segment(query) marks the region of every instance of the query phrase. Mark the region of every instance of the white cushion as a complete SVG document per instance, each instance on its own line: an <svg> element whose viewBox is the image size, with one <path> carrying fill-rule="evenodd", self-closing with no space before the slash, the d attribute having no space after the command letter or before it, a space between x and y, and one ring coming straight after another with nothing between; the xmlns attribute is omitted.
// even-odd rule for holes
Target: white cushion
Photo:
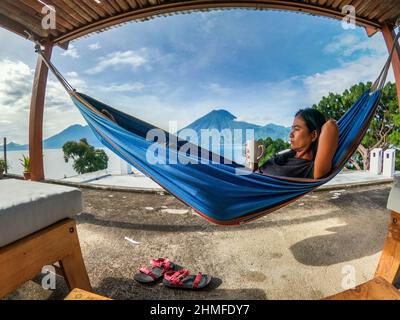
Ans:
<svg viewBox="0 0 400 320"><path fill-rule="evenodd" d="M51 184L19 180L11 179L2 179L0 182L0 247L4 246L51 225L63 219L73 217L82 211L82 197L80 189Z"/></svg>

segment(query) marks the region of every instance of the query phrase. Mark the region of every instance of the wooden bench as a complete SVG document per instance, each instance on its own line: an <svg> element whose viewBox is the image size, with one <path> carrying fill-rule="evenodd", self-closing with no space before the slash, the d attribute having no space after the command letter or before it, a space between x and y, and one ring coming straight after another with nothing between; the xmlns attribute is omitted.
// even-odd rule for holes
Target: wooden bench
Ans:
<svg viewBox="0 0 400 320"><path fill-rule="evenodd" d="M0 298L4 297L41 272L43 266L51 265L58 261L60 265L59 273L64 277L69 289L80 288L88 291L92 290L82 256L78 237L77 233L75 220L71 219L66 219L24 238L4 247L0 248Z"/></svg>
<svg viewBox="0 0 400 320"><path fill-rule="evenodd" d="M91 291L91 286L83 260L74 217L81 212L83 207L82 198L82 193L79 189L52 184L14 179L0 180L0 190L4 197L0 197L0 299L11 293L24 283L32 279L41 272L43 267L52 265L58 262L59 266L54 266L56 272L64 277L69 289L79 288Z"/></svg>

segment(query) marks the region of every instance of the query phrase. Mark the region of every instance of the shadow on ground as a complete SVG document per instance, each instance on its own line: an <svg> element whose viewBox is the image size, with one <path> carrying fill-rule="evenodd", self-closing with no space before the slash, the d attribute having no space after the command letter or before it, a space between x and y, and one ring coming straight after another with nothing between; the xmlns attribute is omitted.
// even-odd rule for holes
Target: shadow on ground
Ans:
<svg viewBox="0 0 400 320"><path fill-rule="evenodd" d="M112 298L117 300L122 299L144 299L148 300L171 299L186 299L190 300L201 299L199 300L208 299L267 299L265 292L259 289L243 289L239 290L225 289L217 289L222 284L222 280L218 278L213 278L211 282L207 288L200 290L187 290L167 288L160 283L149 286L141 285L130 279L122 278L114 278L110 277L104 279L99 286L94 289L94 291L103 295L107 295Z"/></svg>
<svg viewBox="0 0 400 320"><path fill-rule="evenodd" d="M326 229L330 234L307 238L297 243L290 247L291 252L297 261L305 265L316 266L327 266L368 256L375 254L382 250L385 237L387 233L387 226L389 222L389 213L382 209L386 208L387 193L365 192L357 194L358 199L355 203L353 194L345 194L341 196L340 202L336 201L338 209L331 217L339 217L344 226L337 226ZM345 211L352 207L351 213ZM365 201L361 201L364 197Z"/></svg>
<svg viewBox="0 0 400 320"><path fill-rule="evenodd" d="M173 289L165 287L160 283L152 285L143 285L136 283L133 279L108 277L102 280L99 286L93 288L93 292L116 300L157 300L186 299L190 300L221 299L239 299L243 300L250 299L267 299L265 292L259 289L243 289L239 290L217 289L222 284L222 280L214 277L206 289L198 290L191 290ZM46 290L41 287L43 276L38 275L29 283L20 288L6 298L6 300L42 299L51 300L62 300L68 295L69 291L64 280L58 276L56 289L52 290Z"/></svg>

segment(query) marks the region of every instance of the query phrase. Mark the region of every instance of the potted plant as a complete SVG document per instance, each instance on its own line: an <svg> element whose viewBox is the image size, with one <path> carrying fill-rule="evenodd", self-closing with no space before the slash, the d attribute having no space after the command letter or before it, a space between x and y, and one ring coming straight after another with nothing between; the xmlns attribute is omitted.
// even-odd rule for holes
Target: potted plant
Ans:
<svg viewBox="0 0 400 320"><path fill-rule="evenodd" d="M4 172L8 167L7 162L5 160L1 159L0 160L0 178L1 180L4 176Z"/></svg>
<svg viewBox="0 0 400 320"><path fill-rule="evenodd" d="M24 155L22 159L19 159L21 163L24 168L24 172L23 173L25 180L29 180L30 178L31 171L30 168L30 158Z"/></svg>

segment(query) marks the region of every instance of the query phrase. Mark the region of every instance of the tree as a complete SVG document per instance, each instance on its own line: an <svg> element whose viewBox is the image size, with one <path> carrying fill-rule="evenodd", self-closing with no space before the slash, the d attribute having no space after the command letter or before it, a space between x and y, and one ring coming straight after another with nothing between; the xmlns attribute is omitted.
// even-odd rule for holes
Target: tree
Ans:
<svg viewBox="0 0 400 320"><path fill-rule="evenodd" d="M264 156L260 159L259 163L259 167L261 167L267 160L275 155L279 152L290 148L290 144L281 139L273 140L273 139L269 137L265 139L261 139L258 141L262 141L263 144L265 148L265 151Z"/></svg>
<svg viewBox="0 0 400 320"><path fill-rule="evenodd" d="M395 84L387 83L383 90L383 94L380 101L375 115L364 138L357 150L357 154L350 160L350 166L358 170L362 169L367 170L369 167L369 155L371 150L375 148L381 148L385 149L394 145L399 146L400 138L399 129L400 131L400 121L398 111L398 104L397 93ZM361 83L355 85L341 94L337 94L329 93L328 97L323 97L319 103L312 106L324 114L328 119L332 118L338 120L357 100L365 91L371 87L372 83L368 82L367 84Z"/></svg>
<svg viewBox="0 0 400 320"><path fill-rule="evenodd" d="M65 162L68 162L70 158L74 161L73 166L74 170L79 174L82 174L106 169L108 165L108 157L104 151L99 149L95 149L93 146L89 145L86 139L82 138L79 142L71 141L66 142L62 147L64 154L64 158Z"/></svg>

